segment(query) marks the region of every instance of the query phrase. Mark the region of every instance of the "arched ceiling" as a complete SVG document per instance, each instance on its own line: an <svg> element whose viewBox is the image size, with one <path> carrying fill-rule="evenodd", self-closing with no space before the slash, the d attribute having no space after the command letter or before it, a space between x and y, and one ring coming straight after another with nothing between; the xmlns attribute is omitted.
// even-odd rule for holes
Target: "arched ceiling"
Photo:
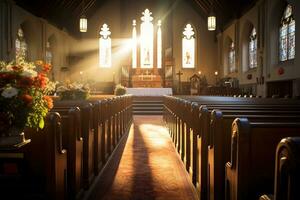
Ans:
<svg viewBox="0 0 300 200"><path fill-rule="evenodd" d="M45 19L60 28L65 28L74 35L78 35L78 21L84 10L87 16L92 15L98 8L104 4L108 0L41 0L15 0L16 4L32 13L37 16ZM212 10L217 15L218 19L219 31L225 26L232 20L240 16L244 12L252 6L258 0L184 0L189 2L203 17L207 17Z"/></svg>

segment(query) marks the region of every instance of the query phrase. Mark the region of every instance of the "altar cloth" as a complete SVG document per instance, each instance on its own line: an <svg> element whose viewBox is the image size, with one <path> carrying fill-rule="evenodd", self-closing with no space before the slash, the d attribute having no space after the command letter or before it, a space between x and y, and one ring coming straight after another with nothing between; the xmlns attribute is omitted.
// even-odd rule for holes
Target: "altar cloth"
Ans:
<svg viewBox="0 0 300 200"><path fill-rule="evenodd" d="M135 96L157 96L172 95L172 88L127 88L127 94L131 94Z"/></svg>

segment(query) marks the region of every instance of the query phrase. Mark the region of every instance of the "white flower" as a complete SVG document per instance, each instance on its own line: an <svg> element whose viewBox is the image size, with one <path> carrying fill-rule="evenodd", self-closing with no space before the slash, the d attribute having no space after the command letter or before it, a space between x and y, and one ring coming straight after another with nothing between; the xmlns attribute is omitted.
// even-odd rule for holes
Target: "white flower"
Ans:
<svg viewBox="0 0 300 200"><path fill-rule="evenodd" d="M3 65L6 63L2 63L0 64L1 66L0 71L5 72L9 72L13 71L13 68L11 67L14 67L10 64L6 65Z"/></svg>
<svg viewBox="0 0 300 200"><path fill-rule="evenodd" d="M70 89L78 90L82 89L83 85L79 83L73 82L75 83L73 83L69 85Z"/></svg>
<svg viewBox="0 0 300 200"><path fill-rule="evenodd" d="M7 98L11 98L17 95L18 94L18 90L16 88L9 86L11 87L7 87L6 90L5 88L1 94L3 97Z"/></svg>
<svg viewBox="0 0 300 200"><path fill-rule="evenodd" d="M26 70L22 72L21 75L22 76L23 76L27 77L32 78L37 76L37 72L33 70Z"/></svg>
<svg viewBox="0 0 300 200"><path fill-rule="evenodd" d="M64 86L61 86L57 88L56 92L59 92L57 93L62 92L69 90L69 89Z"/></svg>

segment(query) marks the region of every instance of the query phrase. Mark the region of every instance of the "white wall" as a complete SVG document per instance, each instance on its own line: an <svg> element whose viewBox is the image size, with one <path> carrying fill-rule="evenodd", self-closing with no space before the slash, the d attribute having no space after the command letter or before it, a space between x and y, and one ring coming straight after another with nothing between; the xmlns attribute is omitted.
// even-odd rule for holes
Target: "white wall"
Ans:
<svg viewBox="0 0 300 200"><path fill-rule="evenodd" d="M279 62L278 53L279 55L278 33L281 17L287 3L285 0L260 0L248 11L244 15L237 19L218 36L219 43L218 47L220 52L222 52L223 57L219 58L220 67L220 71L225 71L224 76L237 77L241 85L249 85L256 88L257 95L266 96L266 86L267 82L286 80L294 80L294 96L299 96L299 81L296 80L300 78L300 70L299 66L300 62L300 43L297 43L297 38L300 38L300 32L297 25L297 21L300 21L300 2L294 0L288 1L295 7L294 16L296 21L296 58L294 60L283 63ZM249 26L253 26L256 28L258 37L258 65L257 69L247 70L248 66L247 61L248 57L246 45L246 38L249 33L248 30ZM227 54L226 37L230 37L238 44L236 47L237 53L236 53L238 68L238 73L226 74L228 67L226 61ZM282 67L284 70L284 74L280 75L278 73L278 69ZM260 81L262 76L264 79L264 83L262 84L257 83L257 77ZM249 74L253 75L251 79L247 78Z"/></svg>

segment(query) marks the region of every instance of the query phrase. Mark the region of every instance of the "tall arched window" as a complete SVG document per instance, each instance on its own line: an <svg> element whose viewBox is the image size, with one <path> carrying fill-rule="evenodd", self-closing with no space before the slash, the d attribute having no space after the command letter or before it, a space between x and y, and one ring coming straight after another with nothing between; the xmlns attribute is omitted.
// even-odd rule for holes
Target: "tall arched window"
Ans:
<svg viewBox="0 0 300 200"><path fill-rule="evenodd" d="M158 24L157 37L157 68L162 68L162 39L161 24L161 20L158 20Z"/></svg>
<svg viewBox="0 0 300 200"><path fill-rule="evenodd" d="M253 28L250 35L249 50L249 68L252 69L257 67L257 35L256 30L257 29Z"/></svg>
<svg viewBox="0 0 300 200"><path fill-rule="evenodd" d="M133 24L132 37L132 68L136 68L137 66L137 39L136 24L136 20L133 20Z"/></svg>
<svg viewBox="0 0 300 200"><path fill-rule="evenodd" d="M152 24L153 17L151 16L152 14L153 13L148 10L150 9L146 9L143 13L143 15L141 18L142 22L140 26L140 30L141 32L140 36L141 40L140 47L140 54L141 58L140 60L141 64L141 68L153 68L153 41L154 37L153 32L153 22Z"/></svg>
<svg viewBox="0 0 300 200"><path fill-rule="evenodd" d="M99 63L100 67L106 68L110 68L111 66L111 39L110 37L111 33L109 29L107 24L103 24L103 25L100 32L99 47L100 45L99 52Z"/></svg>
<svg viewBox="0 0 300 200"><path fill-rule="evenodd" d="M287 5L282 18L280 27L279 32L279 60L282 61L290 60L295 58L295 21L293 15L293 9L291 5Z"/></svg>
<svg viewBox="0 0 300 200"><path fill-rule="evenodd" d="M46 45L46 54L45 59L47 64L52 64L53 60L52 62L53 56L50 42L48 41Z"/></svg>
<svg viewBox="0 0 300 200"><path fill-rule="evenodd" d="M182 48L182 67L185 68L194 68L195 66L195 40L193 26L192 28L191 24L187 24L183 31Z"/></svg>
<svg viewBox="0 0 300 200"><path fill-rule="evenodd" d="M27 44L25 39L23 30L20 28L19 28L17 33L17 37L15 42L16 58L17 61L22 60L26 60L27 58Z"/></svg>
<svg viewBox="0 0 300 200"><path fill-rule="evenodd" d="M234 42L231 42L229 48L228 61L229 71L230 73L235 72L236 72L235 57L235 47Z"/></svg>

